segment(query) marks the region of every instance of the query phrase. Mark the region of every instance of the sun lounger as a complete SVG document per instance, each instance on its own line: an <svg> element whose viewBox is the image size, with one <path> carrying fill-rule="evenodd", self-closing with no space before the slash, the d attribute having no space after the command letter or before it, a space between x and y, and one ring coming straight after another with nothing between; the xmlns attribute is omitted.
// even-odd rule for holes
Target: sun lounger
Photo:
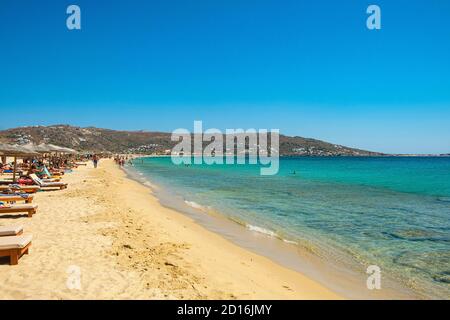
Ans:
<svg viewBox="0 0 450 320"><path fill-rule="evenodd" d="M27 212L28 216L28 217L32 217L32 215L36 213L38 207L37 205L27 204L18 204L14 205L0 206L0 215L3 214L14 213Z"/></svg>
<svg viewBox="0 0 450 320"><path fill-rule="evenodd" d="M41 189L39 186L33 185L13 185L15 186L9 185L0 185L0 192L2 192L10 189L15 190L17 190L21 192L30 193L35 193Z"/></svg>
<svg viewBox="0 0 450 320"><path fill-rule="evenodd" d="M9 236L14 236L21 235L23 232L23 226L19 225L17 226L0 226L0 237Z"/></svg>
<svg viewBox="0 0 450 320"><path fill-rule="evenodd" d="M32 239L32 235L22 235L18 236L12 236L0 237L0 257L10 256L10 265L17 265L19 260L24 254L28 254Z"/></svg>
<svg viewBox="0 0 450 320"><path fill-rule="evenodd" d="M0 194L0 202L10 202L25 201L25 203L32 203L33 199L33 196L28 194Z"/></svg>
<svg viewBox="0 0 450 320"><path fill-rule="evenodd" d="M12 170L8 171L10 170L6 171L0 172L0 176L13 176L13 172ZM16 170L16 175L22 175L23 173L23 171L19 170L17 172Z"/></svg>
<svg viewBox="0 0 450 320"><path fill-rule="evenodd" d="M55 178L46 178L42 179L41 177L41 180L45 183L60 182L61 180L61 178L57 177L53 177Z"/></svg>
<svg viewBox="0 0 450 320"><path fill-rule="evenodd" d="M42 178L40 179L44 182L58 182L62 179L60 177L56 177L54 178ZM7 178L4 178L0 180L0 184L12 184L13 180L13 178L11 177Z"/></svg>
<svg viewBox="0 0 450 320"><path fill-rule="evenodd" d="M36 184L42 188L58 188L63 189L67 188L67 183L59 182L45 182L41 179L35 174L31 174L30 177Z"/></svg>

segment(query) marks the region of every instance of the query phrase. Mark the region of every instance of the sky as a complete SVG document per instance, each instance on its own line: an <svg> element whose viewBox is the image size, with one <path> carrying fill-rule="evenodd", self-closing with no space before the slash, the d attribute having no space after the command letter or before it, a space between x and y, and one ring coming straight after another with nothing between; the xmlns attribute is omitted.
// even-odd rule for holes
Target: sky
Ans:
<svg viewBox="0 0 450 320"><path fill-rule="evenodd" d="M267 0L126 0L54 0L0 0L0 129L31 125L66 124L128 130L172 131L178 128L193 130L193 120L202 120L204 128L257 128L277 128L283 134L315 138L352 147L391 153L449 153L450 146L450 0L343 0L339 1ZM370 30L366 28L367 6L377 4L381 9L381 30ZM81 30L68 30L66 9L73 3L81 8Z"/></svg>

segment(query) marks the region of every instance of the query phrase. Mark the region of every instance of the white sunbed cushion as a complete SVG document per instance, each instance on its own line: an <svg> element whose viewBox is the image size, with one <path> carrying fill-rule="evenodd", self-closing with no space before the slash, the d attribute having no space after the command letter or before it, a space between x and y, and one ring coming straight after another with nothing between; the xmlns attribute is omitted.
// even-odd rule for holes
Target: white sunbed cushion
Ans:
<svg viewBox="0 0 450 320"><path fill-rule="evenodd" d="M17 249L21 249L27 246L32 240L32 236L30 235L23 235L19 236L14 236L0 237L0 250Z"/></svg>
<svg viewBox="0 0 450 320"><path fill-rule="evenodd" d="M40 185L44 182L35 174L30 174L30 177L32 180Z"/></svg>
<svg viewBox="0 0 450 320"><path fill-rule="evenodd" d="M38 183L40 187L56 187L65 186L66 184L67 183L59 182L45 182L34 174L31 174L30 176L34 182Z"/></svg>
<svg viewBox="0 0 450 320"><path fill-rule="evenodd" d="M23 226L19 225L17 226L0 226L0 237L7 236L13 236L23 231Z"/></svg>

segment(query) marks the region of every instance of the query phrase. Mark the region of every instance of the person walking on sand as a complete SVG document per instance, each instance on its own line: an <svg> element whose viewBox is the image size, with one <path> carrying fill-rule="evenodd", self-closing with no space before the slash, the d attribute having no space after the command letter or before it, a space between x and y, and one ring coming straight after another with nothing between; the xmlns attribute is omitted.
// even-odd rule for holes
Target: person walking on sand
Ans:
<svg viewBox="0 0 450 320"><path fill-rule="evenodd" d="M93 156L93 160L94 168L97 168L98 162L99 160L97 155L96 154Z"/></svg>

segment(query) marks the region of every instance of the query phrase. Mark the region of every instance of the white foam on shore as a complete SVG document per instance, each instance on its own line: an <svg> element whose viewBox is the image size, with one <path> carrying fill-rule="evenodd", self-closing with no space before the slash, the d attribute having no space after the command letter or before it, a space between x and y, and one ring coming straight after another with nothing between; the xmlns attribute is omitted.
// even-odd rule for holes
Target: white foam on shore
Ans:
<svg viewBox="0 0 450 320"><path fill-rule="evenodd" d="M281 239L284 240L282 241L288 244L298 245L298 242L285 239Z"/></svg>
<svg viewBox="0 0 450 320"><path fill-rule="evenodd" d="M248 224L246 224L246 228L252 231L260 233L273 237L278 237L276 233L272 231L261 227Z"/></svg>
<svg viewBox="0 0 450 320"><path fill-rule="evenodd" d="M199 204L193 201L191 201L185 200L184 202L189 206L193 208L201 210L205 210L206 208Z"/></svg>
<svg viewBox="0 0 450 320"><path fill-rule="evenodd" d="M151 181L146 180L142 182L145 186L150 187L152 189L157 190L158 188L158 187L150 182Z"/></svg>

